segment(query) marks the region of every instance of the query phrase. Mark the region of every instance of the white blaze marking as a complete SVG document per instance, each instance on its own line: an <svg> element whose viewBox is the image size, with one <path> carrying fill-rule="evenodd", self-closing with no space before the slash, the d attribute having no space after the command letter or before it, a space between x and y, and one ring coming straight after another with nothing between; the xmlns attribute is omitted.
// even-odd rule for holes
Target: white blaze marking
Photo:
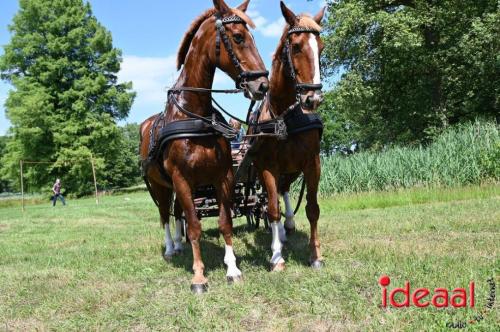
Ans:
<svg viewBox="0 0 500 332"><path fill-rule="evenodd" d="M271 247L273 255L270 261L273 265L285 262L281 254L282 244L280 240L279 233L279 222L273 222L272 224L271 222L272 236L272 243Z"/></svg>
<svg viewBox="0 0 500 332"><path fill-rule="evenodd" d="M309 40L309 44L313 52L315 69L313 83L316 84L320 84L321 82L320 71L319 52L319 48L318 43L316 37L316 35L311 33L310 36Z"/></svg>
<svg viewBox="0 0 500 332"><path fill-rule="evenodd" d="M237 267L236 262L236 258L234 254L233 247L231 246L226 245L225 247L225 251L224 262L227 266L227 272L226 276L231 277L237 277L242 275L242 273Z"/></svg>

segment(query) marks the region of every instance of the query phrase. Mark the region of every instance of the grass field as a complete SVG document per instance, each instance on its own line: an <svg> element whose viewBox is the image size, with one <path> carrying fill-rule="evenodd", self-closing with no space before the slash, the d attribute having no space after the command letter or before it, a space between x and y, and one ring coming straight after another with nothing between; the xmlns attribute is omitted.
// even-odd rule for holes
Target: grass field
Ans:
<svg viewBox="0 0 500 332"><path fill-rule="evenodd" d="M299 230L290 237L285 250L287 269L281 273L268 273L270 234L263 230L247 231L243 218L235 221L235 249L245 280L243 284L228 286L225 279L223 240L218 235L215 220L205 220L202 247L210 288L208 294L197 296L190 294L191 250L167 263L161 258L163 232L160 228L156 209L146 193L105 197L97 207L92 199L73 200L65 207L52 208L49 204L29 206L23 215L18 207L0 208L0 330L58 330L145 331L149 330L256 331L399 331L448 330L446 323L470 320L481 312L484 318L480 323L468 324L468 331L499 331L500 323L498 305L484 310L489 293L488 278L493 277L498 286L500 267L498 253L500 246L500 186L484 186L449 189L416 189L396 192L344 195L321 201L320 233L326 266L322 271L313 271L307 266L308 252L307 245L308 225L302 211L297 218ZM377 278L385 274L391 277L389 289L402 286L407 279L413 287L444 288L466 287L472 279L476 284L476 308L470 309L402 308L381 308L381 290Z"/></svg>

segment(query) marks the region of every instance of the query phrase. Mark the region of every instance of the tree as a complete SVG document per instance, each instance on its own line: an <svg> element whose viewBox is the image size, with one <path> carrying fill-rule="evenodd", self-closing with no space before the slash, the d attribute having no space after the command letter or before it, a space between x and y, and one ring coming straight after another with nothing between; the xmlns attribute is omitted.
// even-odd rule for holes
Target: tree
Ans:
<svg viewBox="0 0 500 332"><path fill-rule="evenodd" d="M2 160L2 174L17 182L19 160L53 160L58 162L49 169L33 168L28 169L26 175L28 182L36 188L40 188L52 182L54 176L62 174L65 185L70 191L80 193L91 190L92 186L91 168L88 162L91 153L95 157L97 170L103 178L110 180L116 160L121 158L120 149L122 145L120 129L116 125L116 121L127 117L135 95L131 90L131 83L117 84L117 74L120 68L121 51L113 47L111 34L94 17L89 3L85 3L81 0L20 0L20 9L9 28L12 36L9 44L4 47L5 54L0 58L1 77L11 83L15 89L10 92L5 104L7 116L12 124L9 133L10 139Z"/></svg>
<svg viewBox="0 0 500 332"><path fill-rule="evenodd" d="M323 59L327 75L339 72L343 73L341 80L330 94L337 113L359 128L358 134L370 146L381 146L388 143L420 143L430 140L449 125L470 120L479 117L496 117L499 113L500 79L500 63L497 58L500 51L500 16L497 0L465 1L461 0L339 0L330 2L330 13L325 31L326 48Z"/></svg>
<svg viewBox="0 0 500 332"><path fill-rule="evenodd" d="M0 193L10 191L11 188L10 188L8 179L2 179L0 176ZM8 138L5 136L0 136L0 156L4 155L6 149L6 145Z"/></svg>

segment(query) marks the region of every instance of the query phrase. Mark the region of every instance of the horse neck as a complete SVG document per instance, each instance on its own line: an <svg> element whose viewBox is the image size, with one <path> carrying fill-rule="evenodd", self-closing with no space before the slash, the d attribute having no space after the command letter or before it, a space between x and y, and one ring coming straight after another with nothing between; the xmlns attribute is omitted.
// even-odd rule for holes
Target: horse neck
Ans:
<svg viewBox="0 0 500 332"><path fill-rule="evenodd" d="M198 52L190 51L187 57L179 78L175 84L175 88L192 87L210 89L212 88L215 72L215 67L210 62L207 54L201 54ZM187 92L185 91L180 93L182 104L191 112L203 116L207 115L212 111L211 102L211 93L207 92Z"/></svg>
<svg viewBox="0 0 500 332"><path fill-rule="evenodd" d="M296 99L295 83L288 73L288 68L280 57L273 62L271 79L270 79L269 102L275 115L280 115L289 107L295 103Z"/></svg>

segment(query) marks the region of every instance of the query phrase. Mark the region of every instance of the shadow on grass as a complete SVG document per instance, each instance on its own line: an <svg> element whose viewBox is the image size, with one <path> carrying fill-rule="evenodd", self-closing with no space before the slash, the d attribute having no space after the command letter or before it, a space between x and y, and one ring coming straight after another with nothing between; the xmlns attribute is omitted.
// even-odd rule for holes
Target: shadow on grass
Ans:
<svg viewBox="0 0 500 332"><path fill-rule="evenodd" d="M236 250L238 265L242 263L268 270L270 267L269 261L271 254L271 246L272 236L270 232L262 227L261 228L249 230L246 225L240 225L233 228L234 237L239 237L244 245L244 249ZM223 239L219 232L218 228L210 228L203 232L201 241L201 252L207 278L211 271L222 268L225 269L223 261L225 252ZM286 262L292 262L299 265L309 266L309 235L302 231L298 230L288 236L288 240L283 249L283 255ZM192 267L193 259L191 247L189 243L184 243L184 251L179 255L174 256L169 263L178 268L184 268L187 272L192 272ZM165 248L163 244L161 247L161 255L163 255ZM218 239L218 243L214 243L214 239Z"/></svg>

